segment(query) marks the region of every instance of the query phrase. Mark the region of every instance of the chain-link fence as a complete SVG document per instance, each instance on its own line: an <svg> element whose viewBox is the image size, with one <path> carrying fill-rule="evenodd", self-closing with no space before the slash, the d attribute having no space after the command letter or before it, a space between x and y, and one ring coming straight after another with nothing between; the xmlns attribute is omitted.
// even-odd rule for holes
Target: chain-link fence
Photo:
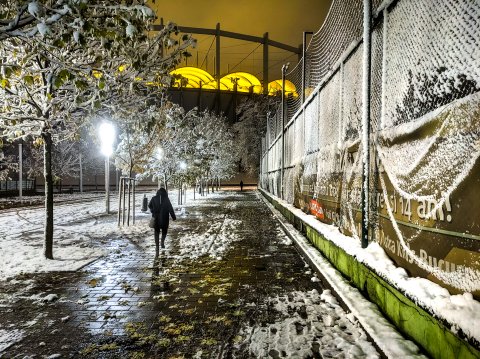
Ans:
<svg viewBox="0 0 480 359"><path fill-rule="evenodd" d="M432 278L453 292L470 291L478 298L480 294L480 203L477 190L480 183L480 7L479 1L431 0L418 1L412 0L372 1L371 23L364 27L364 2L353 0L334 0L326 20L318 32L313 35L301 61L286 73L285 79L295 85L296 93L287 95L283 104L270 119L262 157L261 186L273 194L284 199L324 222L336 225L344 233L358 239L367 229L369 241L377 241L394 261L414 275ZM366 81L365 69L369 69L370 81ZM369 200L362 202L362 191Z"/></svg>

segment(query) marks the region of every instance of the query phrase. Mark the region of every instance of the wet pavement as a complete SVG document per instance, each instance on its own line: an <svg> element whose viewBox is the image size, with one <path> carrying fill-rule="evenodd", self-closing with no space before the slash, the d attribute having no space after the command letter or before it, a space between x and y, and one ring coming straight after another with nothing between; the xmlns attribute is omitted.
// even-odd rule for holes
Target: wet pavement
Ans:
<svg viewBox="0 0 480 359"><path fill-rule="evenodd" d="M242 192L227 192L191 203L178 213L178 220L171 223L165 250L155 259L154 254L153 234L144 221L137 221L138 230L123 233L97 244L107 247L109 254L76 272L25 275L0 284L3 298L0 302L1 328L19 340L0 353L1 358L72 358L219 358L292 357L291 351L298 347L297 357L345 357L332 337L328 344L323 326L338 327L338 336L344 336L343 340L354 345L358 338L365 338L355 321L342 320L341 308L319 297L323 290L315 277L281 229L276 220L255 191ZM295 319L289 322L294 331L282 331L281 323L287 317ZM278 346L271 340L285 340L292 345ZM321 306L334 311L322 317ZM283 336L301 337L302 343ZM330 318L339 325L326 323ZM282 303L291 303L282 311ZM361 350L356 357L365 357ZM322 352L322 342L327 349Z"/></svg>

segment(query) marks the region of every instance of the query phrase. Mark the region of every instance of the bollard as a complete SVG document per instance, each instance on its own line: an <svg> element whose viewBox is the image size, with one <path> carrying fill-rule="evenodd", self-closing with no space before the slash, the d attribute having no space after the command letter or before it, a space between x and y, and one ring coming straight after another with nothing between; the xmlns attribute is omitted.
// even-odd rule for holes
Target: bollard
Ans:
<svg viewBox="0 0 480 359"><path fill-rule="evenodd" d="M142 206L142 212L146 212L147 210L148 204L148 200L145 193L144 196Z"/></svg>

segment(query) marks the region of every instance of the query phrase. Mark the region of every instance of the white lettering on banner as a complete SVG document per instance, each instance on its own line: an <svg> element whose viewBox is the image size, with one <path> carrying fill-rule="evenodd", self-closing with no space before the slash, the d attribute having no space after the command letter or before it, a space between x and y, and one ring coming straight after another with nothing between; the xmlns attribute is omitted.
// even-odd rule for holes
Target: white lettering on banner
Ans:
<svg viewBox="0 0 480 359"><path fill-rule="evenodd" d="M335 210L327 209L329 208L324 208L324 212L326 219L330 219L334 224L338 225L340 222L340 216Z"/></svg>
<svg viewBox="0 0 480 359"><path fill-rule="evenodd" d="M453 221L450 213L451 211L451 206L449 197L447 196L444 203L445 209L448 214L445 217L443 206L439 206L437 201L433 199L427 201L425 200L418 202L417 213L419 218L424 219L430 219L444 221L445 219L449 222Z"/></svg>
<svg viewBox="0 0 480 359"><path fill-rule="evenodd" d="M402 258L410 263L414 263L414 256L416 256L416 252L408 246L411 251L413 256L404 248L400 244L398 241L392 239L387 235L386 235L382 229L376 229L376 235L377 241L381 247L395 254L399 257ZM421 261L433 268L437 268L443 271L448 272L454 272L458 270L461 270L464 266L453 263L443 259L439 259L435 257L428 254L426 250L420 248L419 253L419 257Z"/></svg>
<svg viewBox="0 0 480 359"><path fill-rule="evenodd" d="M328 195L328 193L327 186L323 184L319 184L317 181L317 184L315 186L315 193L318 195Z"/></svg>
<svg viewBox="0 0 480 359"><path fill-rule="evenodd" d="M421 220L431 220L445 222L452 222L453 219L452 214L452 208L449 196L444 196L445 200L440 207L439 202L434 199L424 200L419 201L405 198L399 195L394 190L393 194L388 194L390 207L393 213L408 217L408 221L412 222L412 216ZM383 193L377 193L376 200L377 208L382 209L386 208Z"/></svg>
<svg viewBox="0 0 480 359"><path fill-rule="evenodd" d="M338 196L338 190L337 186L330 184L329 187L329 196L336 197Z"/></svg>
<svg viewBox="0 0 480 359"><path fill-rule="evenodd" d="M454 272L457 270L461 270L464 266L460 265L441 259L439 260L435 257L428 255L428 254L425 250L421 249L420 250L420 259L431 267L438 268L441 270L448 272Z"/></svg>
<svg viewBox="0 0 480 359"><path fill-rule="evenodd" d="M382 247L388 250L393 253L396 253L396 242L393 240L387 235L385 235L384 231L380 229L381 230L377 230L377 240L381 247Z"/></svg>

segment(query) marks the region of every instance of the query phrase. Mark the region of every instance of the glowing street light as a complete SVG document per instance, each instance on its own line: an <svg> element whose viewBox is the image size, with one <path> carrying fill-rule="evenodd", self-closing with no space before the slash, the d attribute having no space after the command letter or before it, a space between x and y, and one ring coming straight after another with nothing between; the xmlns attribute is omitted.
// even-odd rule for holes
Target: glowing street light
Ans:
<svg viewBox="0 0 480 359"><path fill-rule="evenodd" d="M113 152L113 145L115 138L115 129L113 125L109 122L104 122L100 125L99 130L99 134L101 142L101 151L105 156L110 157Z"/></svg>
<svg viewBox="0 0 480 359"><path fill-rule="evenodd" d="M155 156L158 160L162 160L164 157L164 151L162 147L159 147L156 149Z"/></svg>
<svg viewBox="0 0 480 359"><path fill-rule="evenodd" d="M181 161L179 164L180 169L182 170L186 170L187 168L187 163L185 161Z"/></svg>
<svg viewBox="0 0 480 359"><path fill-rule="evenodd" d="M113 146L115 138L115 128L111 123L107 122L103 122L99 128L99 135L101 142L101 150L102 154L106 156L105 163L105 197L106 213L109 214L110 210L110 185L109 181L110 177L109 172L109 158L113 152Z"/></svg>

